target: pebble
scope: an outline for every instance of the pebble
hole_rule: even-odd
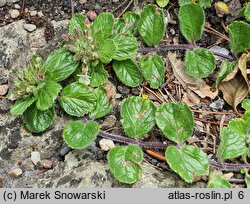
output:
[[[116,123],[117,120],[115,115],[111,115],[107,116],[103,122],[101,124],[102,127],[106,129],[108,129],[113,127],[117,124]]]
[[[38,17],[43,17],[44,15],[42,11],[38,11],[40,12],[37,12]]]
[[[20,9],[22,7],[18,4],[14,4],[14,8],[16,9]]]
[[[6,5],[6,0],[0,0],[0,7],[2,7]]]
[[[86,15],[91,21],[94,21],[97,16],[96,12],[91,10],[89,10]]]
[[[20,15],[20,14],[19,10],[15,9],[9,11],[11,18],[16,19],[14,18],[18,18]]]
[[[38,165],[37,164],[40,160],[41,162],[40,153],[35,151],[33,152],[31,152],[31,161],[32,161],[34,165]]]
[[[24,24],[23,28],[27,31],[30,32],[34,32],[32,31],[36,30],[37,26],[36,28],[36,25],[32,24]]]
[[[79,0],[79,3],[82,4],[86,3],[88,1],[86,0]]]
[[[66,145],[62,147],[59,151],[59,155],[63,157],[67,155],[72,149],[73,148],[71,148]]]
[[[51,169],[53,166],[53,162],[49,160],[42,160],[39,162],[42,167],[46,169]]]
[[[216,111],[221,110],[222,110],[225,103],[224,100],[220,99],[216,100],[218,101],[215,101],[209,105],[210,107],[211,108]]]
[[[19,2],[19,0],[7,0],[8,3],[15,3]]]
[[[22,169],[18,168],[14,168],[16,169],[11,170],[8,174],[13,177],[17,177],[21,176],[23,172]]]
[[[129,94],[130,93],[130,89],[124,86],[119,86],[121,85],[117,86],[117,90],[122,94]]]
[[[3,186],[3,179],[4,178],[0,177],[0,188],[4,187]]]
[[[105,151],[109,151],[111,149],[115,147],[115,145],[113,141],[108,139],[101,139],[99,142],[99,143],[101,150]]]
[[[37,15],[37,11],[30,11],[30,16],[36,16]]]
[[[5,85],[0,85],[0,96],[4,96],[7,92],[9,87],[8,86],[7,84],[3,84]]]

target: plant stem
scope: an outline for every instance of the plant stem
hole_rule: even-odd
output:
[[[200,48],[198,47],[197,47],[191,44],[172,44],[170,45],[165,45],[160,47],[154,48],[140,48],[139,51],[140,52],[144,54],[152,52],[158,52],[162,51],[164,52],[174,50],[192,50],[196,48]],[[229,55],[225,55],[217,52],[211,51],[214,55],[216,55],[225,59],[231,60],[235,60],[234,59],[233,57]]]
[[[143,142],[130,138],[125,137],[104,131],[101,130],[99,133],[99,136],[109,139],[114,140],[112,141],[120,142],[128,144],[133,144],[138,146],[142,148],[162,149],[165,149],[168,145],[169,147],[170,143],[166,144],[161,143],[157,142]]]

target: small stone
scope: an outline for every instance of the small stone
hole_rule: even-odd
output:
[[[22,7],[18,4],[14,4],[14,8],[16,9],[20,9]]]
[[[8,85],[6,84],[4,85],[0,85],[0,96],[3,96],[7,93],[8,89]]]
[[[42,11],[38,11],[40,12],[37,12],[38,17],[43,17],[44,15]]]
[[[7,0],[8,3],[15,3],[19,2],[19,0]]]
[[[51,169],[53,166],[53,162],[49,160],[42,160],[39,162],[42,167],[46,169]]]
[[[62,147],[59,151],[59,155],[63,157],[67,155],[72,149],[73,148],[71,148],[66,145]]]
[[[37,11],[33,10],[35,11],[30,11],[30,16],[36,16],[37,15]]]
[[[119,86],[121,85],[117,86],[117,90],[122,94],[129,94],[130,93],[130,89],[125,86]]]
[[[14,168],[16,169],[11,170],[8,174],[13,177],[17,177],[21,176],[23,172],[22,169],[18,168]]]
[[[41,162],[40,153],[35,151],[33,152],[31,152],[31,161],[32,161],[34,165],[38,165],[37,164],[40,160]]]
[[[99,142],[99,143],[101,150],[106,151],[107,151],[115,147],[115,145],[113,141],[108,139],[101,139]]]
[[[114,127],[116,124],[116,122],[117,120],[115,115],[109,115],[109,117],[108,115],[102,123],[101,126],[106,129]]]
[[[96,12],[91,10],[89,10],[86,15],[91,21],[94,21],[97,16]]]
[[[30,32],[34,32],[32,31],[36,30],[36,25],[32,24],[24,24],[23,28],[27,31]]]
[[[0,7],[2,7],[6,5],[6,0],[0,0]]]
[[[18,18],[20,15],[20,14],[19,10],[15,9],[9,11],[11,18],[16,19],[14,18]]]
[[[0,188],[4,187],[3,186],[3,179],[4,178],[0,177]]]
[[[79,3],[82,4],[86,3],[88,1],[86,0],[79,0]]]
[[[209,105],[210,107],[211,108],[215,111],[222,110],[225,103],[224,100],[221,99],[217,99],[219,100],[215,101]]]

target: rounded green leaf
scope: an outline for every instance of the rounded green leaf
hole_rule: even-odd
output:
[[[184,4],[184,5],[180,7],[179,11],[179,15],[178,15],[180,23],[180,28],[182,35],[186,38],[188,42],[193,43],[196,41],[201,39],[202,32],[204,27],[205,20],[205,16],[204,11],[199,4],[190,3],[188,4]]]
[[[89,115],[95,119],[100,118],[108,114],[112,109],[112,104],[107,95],[105,89],[100,87],[100,88],[95,89],[94,93],[95,93],[97,98],[96,102],[96,106],[94,110],[89,113]]]
[[[249,110],[250,110],[250,99],[244,99],[242,102],[242,109],[243,107],[246,111]]]
[[[244,13],[244,15],[248,22],[249,21],[250,23],[250,2],[249,2],[246,7]]]
[[[188,75],[198,78],[204,78],[206,77],[213,72],[216,66],[216,63],[215,58],[212,52],[204,48],[200,48],[193,51],[191,51],[187,50],[185,56],[185,61],[186,71]]]
[[[134,138],[138,139],[144,136],[151,130],[155,123],[154,119],[155,109],[153,102],[147,99],[146,100],[136,96],[132,96],[127,98],[122,102],[121,109],[120,108],[122,120],[121,121],[122,127],[123,127],[126,134],[131,137]]]
[[[167,5],[169,2],[169,0],[156,0],[157,5],[160,7],[164,8],[166,5],[167,7]]]
[[[30,132],[35,133],[39,133],[44,131],[52,124],[56,117],[55,109],[56,108],[52,107],[50,109],[43,111],[37,109],[35,103],[32,104],[34,105],[29,106],[27,110],[24,112],[23,117],[23,122],[25,126]]]
[[[84,84],[77,82],[73,82],[75,83],[70,84],[63,89],[61,98],[59,99],[60,104],[64,110],[66,112],[70,115],[77,116],[79,117],[90,112],[95,109],[96,103],[96,97],[94,93],[90,91],[88,87]]]
[[[114,25],[114,17],[111,13],[105,12],[104,12],[99,15],[98,15],[94,21],[91,26],[92,36],[93,36],[95,41],[102,41],[102,40],[107,38],[112,34],[112,30]]]
[[[73,54],[66,49],[65,48],[61,48],[57,50],[52,52],[48,57],[46,61],[44,66],[45,66],[46,73],[45,71],[46,80],[47,79],[57,82],[61,81],[69,77],[76,69],[79,65],[79,62],[74,61],[73,56]]]
[[[46,81],[45,84],[43,84],[41,88],[34,92],[34,95],[36,99],[36,106],[38,109],[43,111],[48,109],[52,107],[54,105],[55,101],[56,97],[57,99],[58,94],[62,88],[61,85],[53,81]]]
[[[11,111],[10,111],[12,115],[19,116],[17,115],[22,115],[27,108],[32,105],[35,100],[36,100],[35,97],[32,97],[28,98],[24,98],[18,99],[15,103],[11,108]]]
[[[192,134],[194,126],[194,119],[193,114],[190,109],[185,103],[179,102],[177,103],[163,103],[161,106],[157,107],[157,108],[155,116],[156,123],[157,125],[163,133],[168,139],[177,143],[181,143],[188,139]]]
[[[210,165],[206,154],[200,149],[190,145],[187,145],[180,149],[178,149],[174,146],[170,146],[166,149],[165,156],[168,164],[173,171],[180,175],[180,177],[188,183],[190,183],[194,182],[194,181],[195,176],[203,176],[207,174]]]
[[[143,80],[142,74],[140,72],[139,68],[136,63],[132,60],[130,59],[126,59],[128,60],[120,61],[116,61],[116,59],[113,63],[113,68],[116,74],[116,75],[121,82],[128,86],[133,87],[139,86]]]
[[[165,29],[165,18],[162,9],[154,5],[148,4],[149,5],[145,6],[141,14],[140,21],[138,26],[138,30],[140,35],[148,46],[152,46],[156,45],[160,42],[164,35]]]
[[[142,150],[138,147],[134,145],[130,145],[126,147],[122,146],[117,146],[113,148],[109,151],[107,156],[108,160],[108,164],[111,171],[114,177],[119,181],[123,183],[129,184],[133,184],[134,183],[140,178],[142,174],[142,170],[140,165],[139,162],[141,162],[142,157]]]
[[[106,39],[108,40],[104,40],[98,47],[98,51],[97,49],[98,56],[101,61],[101,62],[105,63],[105,64],[110,62],[116,55],[116,46],[113,40],[109,39]]]
[[[93,87],[97,87],[103,85],[108,79],[108,73],[105,69],[102,63],[100,62],[95,66],[91,65],[88,70],[88,74],[90,77],[90,85]]]
[[[123,18],[122,19],[120,18],[118,19],[116,24],[115,27],[115,34],[133,34],[137,33],[139,21],[139,15],[134,12],[128,11],[123,14]]]
[[[158,88],[164,83],[165,79],[165,71],[164,62],[161,57],[156,54],[152,54],[154,55],[146,56],[142,56],[140,61],[141,65],[141,70],[142,74],[145,79],[149,84],[151,88],[156,89]]]
[[[194,1],[192,0],[178,0],[178,3],[180,7],[186,4],[192,3]]]
[[[207,188],[232,188],[231,184],[218,172],[214,171],[210,173],[209,177],[209,181],[207,185]]]
[[[82,122],[84,121],[78,120],[77,121],[71,122],[66,125],[63,131],[63,136],[62,134],[63,139],[68,146],[74,149],[83,149],[90,145],[96,138],[100,130],[99,124],[94,121],[90,121],[87,123]]]
[[[85,26],[85,19],[86,17],[80,13],[77,13],[73,15],[70,21],[69,26],[69,33],[73,35],[75,34],[75,29],[82,30],[83,30],[83,29]]]
[[[138,44],[136,38],[131,35],[125,35],[117,34],[112,38],[116,48],[115,49],[116,53],[113,57],[113,59],[121,61],[121,60],[125,60],[131,58],[136,55],[138,48]]]
[[[239,133],[238,128],[235,127],[235,125],[232,125],[232,127],[226,127],[221,129],[220,132],[220,142],[219,146],[217,150],[217,157],[222,161],[226,159],[232,159],[240,156],[246,153],[247,152],[246,145],[244,139],[244,134]]]
[[[245,36],[250,36],[250,26],[248,23],[240,21],[235,21],[229,25],[228,28],[230,39],[230,47],[233,53],[238,54],[239,54],[249,49],[250,47],[250,38]]]

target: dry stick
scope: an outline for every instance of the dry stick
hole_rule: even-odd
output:
[[[226,40],[227,41],[229,41],[229,38],[218,31],[212,28],[213,27],[205,26],[205,31],[216,35]]]
[[[164,51],[179,50],[192,50],[196,48],[200,48],[198,47],[193,46],[195,45],[187,44],[173,44],[169,45],[166,45],[155,48],[140,48],[139,51],[140,52],[144,54],[156,51],[156,52],[162,51],[166,52]],[[230,60],[234,60],[234,58],[233,57],[229,55],[225,55],[217,52],[211,51],[213,54],[226,59]]]
[[[122,16],[123,14],[128,8],[132,3],[134,0],[131,0],[125,8],[119,15],[118,18]]]
[[[111,11],[111,13],[115,12],[117,10],[128,2],[128,0],[124,0],[126,1],[123,1],[123,3],[119,4],[119,6],[115,8],[115,9]]]
[[[220,125],[220,122],[212,121],[205,120],[200,118],[194,118],[194,120],[206,123],[208,123],[216,125]],[[227,126],[228,124],[227,123],[223,123],[223,126]]]
[[[71,11],[73,17],[74,14],[74,0],[71,0]]]
[[[234,112],[217,112],[209,111],[197,110],[193,110],[192,108],[192,111],[198,113],[207,114],[222,115],[229,115],[238,114],[240,113]]]

